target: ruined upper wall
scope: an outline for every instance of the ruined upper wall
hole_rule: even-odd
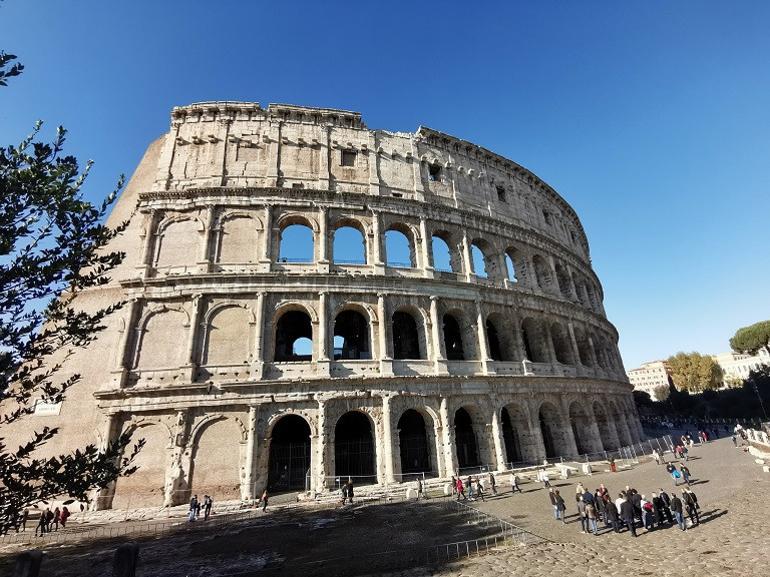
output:
[[[534,228],[566,245],[588,261],[589,251],[586,237],[576,213],[555,191],[527,169],[477,145],[425,127],[411,133],[367,129],[359,112],[276,104],[263,108],[257,103],[227,102],[196,103],[173,109],[171,129],[160,155],[154,190],[174,190],[207,187],[280,187],[300,189],[317,189],[406,198],[433,203],[439,203],[494,216]]]

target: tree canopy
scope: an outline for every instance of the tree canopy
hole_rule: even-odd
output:
[[[0,148],[0,409],[0,423],[4,428],[33,412],[37,402],[57,403],[63,400],[66,390],[80,380],[78,373],[62,379],[58,374],[67,358],[75,349],[87,346],[104,327],[104,320],[122,305],[118,302],[88,312],[76,305],[81,291],[109,283],[108,273],[123,260],[124,254],[107,250],[106,245],[125,228],[125,224],[111,230],[102,224],[107,211],[123,184],[123,177],[101,205],[93,205],[83,197],[82,188],[91,165],[90,161],[83,170],[75,157],[63,154],[66,131],[59,126],[51,143],[38,140],[42,124],[38,122],[31,134],[19,144]],[[17,448],[10,448],[0,437],[0,535],[16,524],[23,509],[56,497],[67,496],[74,500],[88,501],[92,491],[106,486],[119,476],[133,473],[132,459],[144,443],[139,441],[129,451],[130,438],[125,434],[103,447],[89,445],[58,456],[41,457],[38,450],[58,433],[57,428],[43,427]],[[4,86],[7,78],[18,75],[24,67],[12,63],[14,56],[0,52],[0,86]]]
[[[749,326],[738,329],[733,337],[729,341],[732,349],[737,352],[755,355],[760,349],[764,349],[770,353],[770,320],[755,323]]]
[[[695,352],[688,353],[680,352],[666,360],[675,387],[679,391],[694,393],[717,388],[721,385],[723,373],[720,367],[712,357]]]

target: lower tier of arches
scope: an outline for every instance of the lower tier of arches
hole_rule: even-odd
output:
[[[602,453],[639,442],[643,434],[630,393],[525,392],[505,394],[484,392],[446,395],[421,392],[359,390],[279,398],[272,396],[245,404],[201,404],[173,411],[111,412],[106,424],[106,433],[110,438],[126,430],[147,441],[137,460],[138,471],[99,493],[97,501],[98,508],[125,508],[182,504],[193,495],[211,495],[216,501],[257,498],[265,488],[271,493],[286,491],[326,491],[351,478],[357,484],[392,484],[411,480],[418,476],[448,478],[454,475],[484,470],[499,471],[519,465],[540,463],[545,459]]]

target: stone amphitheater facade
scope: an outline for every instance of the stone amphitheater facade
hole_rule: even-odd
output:
[[[100,508],[181,503],[194,494],[212,494],[217,499],[258,497],[264,488],[324,491],[350,476],[360,483],[394,484],[422,475],[447,478],[459,471],[503,470],[517,463],[610,450],[641,440],[642,432],[617,346],[618,334],[604,314],[602,287],[591,266],[587,239],[576,213],[554,190],[527,169],[477,145],[425,127],[411,133],[367,129],[359,113],[330,109],[234,102],[206,102],[172,109],[170,131],[150,145],[108,222],[130,221],[114,248],[128,253],[110,284],[81,296],[84,307],[128,300],[93,346],[67,360],[64,370],[84,375],[60,407],[47,407],[28,419],[26,427],[61,426],[51,451],[110,439],[126,429],[147,440],[135,474],[100,493]],[[312,252],[302,263],[283,257],[283,236],[289,227],[310,232]],[[343,228],[360,238],[362,257],[354,262],[335,259],[335,235]],[[387,253],[389,234],[409,246],[409,262],[394,263]],[[310,351],[298,351],[299,339],[313,343]],[[449,255],[437,263],[438,248]]]

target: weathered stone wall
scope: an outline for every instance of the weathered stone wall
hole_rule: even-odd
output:
[[[338,447],[355,452],[347,431],[336,431],[342,416],[363,413],[373,442],[371,476],[379,483],[396,483],[417,466],[429,474],[449,477],[473,456],[474,466],[501,469],[513,461],[537,461],[549,456],[605,451],[639,440],[642,434],[617,346],[617,332],[604,316],[602,288],[590,265],[587,242],[578,218],[560,196],[525,168],[475,145],[423,127],[414,134],[367,130],[358,113],[280,105],[209,103],[173,109],[171,131],[151,145],[115,208],[110,223],[130,220],[127,232],[113,245],[128,255],[108,286],[83,296],[84,307],[124,298],[128,301],[91,348],[68,359],[65,369],[84,373],[83,381],[71,391],[57,416],[33,416],[7,434],[10,439],[23,438],[33,426],[60,426],[62,433],[46,450],[53,452],[89,442],[102,442],[129,428],[148,440],[136,475],[101,493],[98,505],[119,507],[182,502],[192,494],[250,498],[290,470],[307,466],[307,486],[318,491],[333,485],[341,474]],[[296,415],[308,424],[309,460],[277,461],[277,446],[287,455],[297,447],[272,433],[285,415]],[[308,262],[289,262],[280,255],[284,229],[297,224],[308,227],[314,241]],[[346,225],[362,233],[363,262],[341,262],[334,254],[334,232]],[[388,230],[403,232],[410,246],[410,263],[390,263],[384,238]],[[437,270],[434,259],[435,238],[449,246],[451,270]],[[401,417],[411,409],[420,414],[425,431],[401,431]],[[336,349],[334,335],[346,330],[358,340],[351,349]],[[312,340],[311,355],[295,355],[292,343],[299,336]],[[482,252],[485,272],[473,269],[473,250]],[[401,457],[416,446],[423,452],[406,464]]]

